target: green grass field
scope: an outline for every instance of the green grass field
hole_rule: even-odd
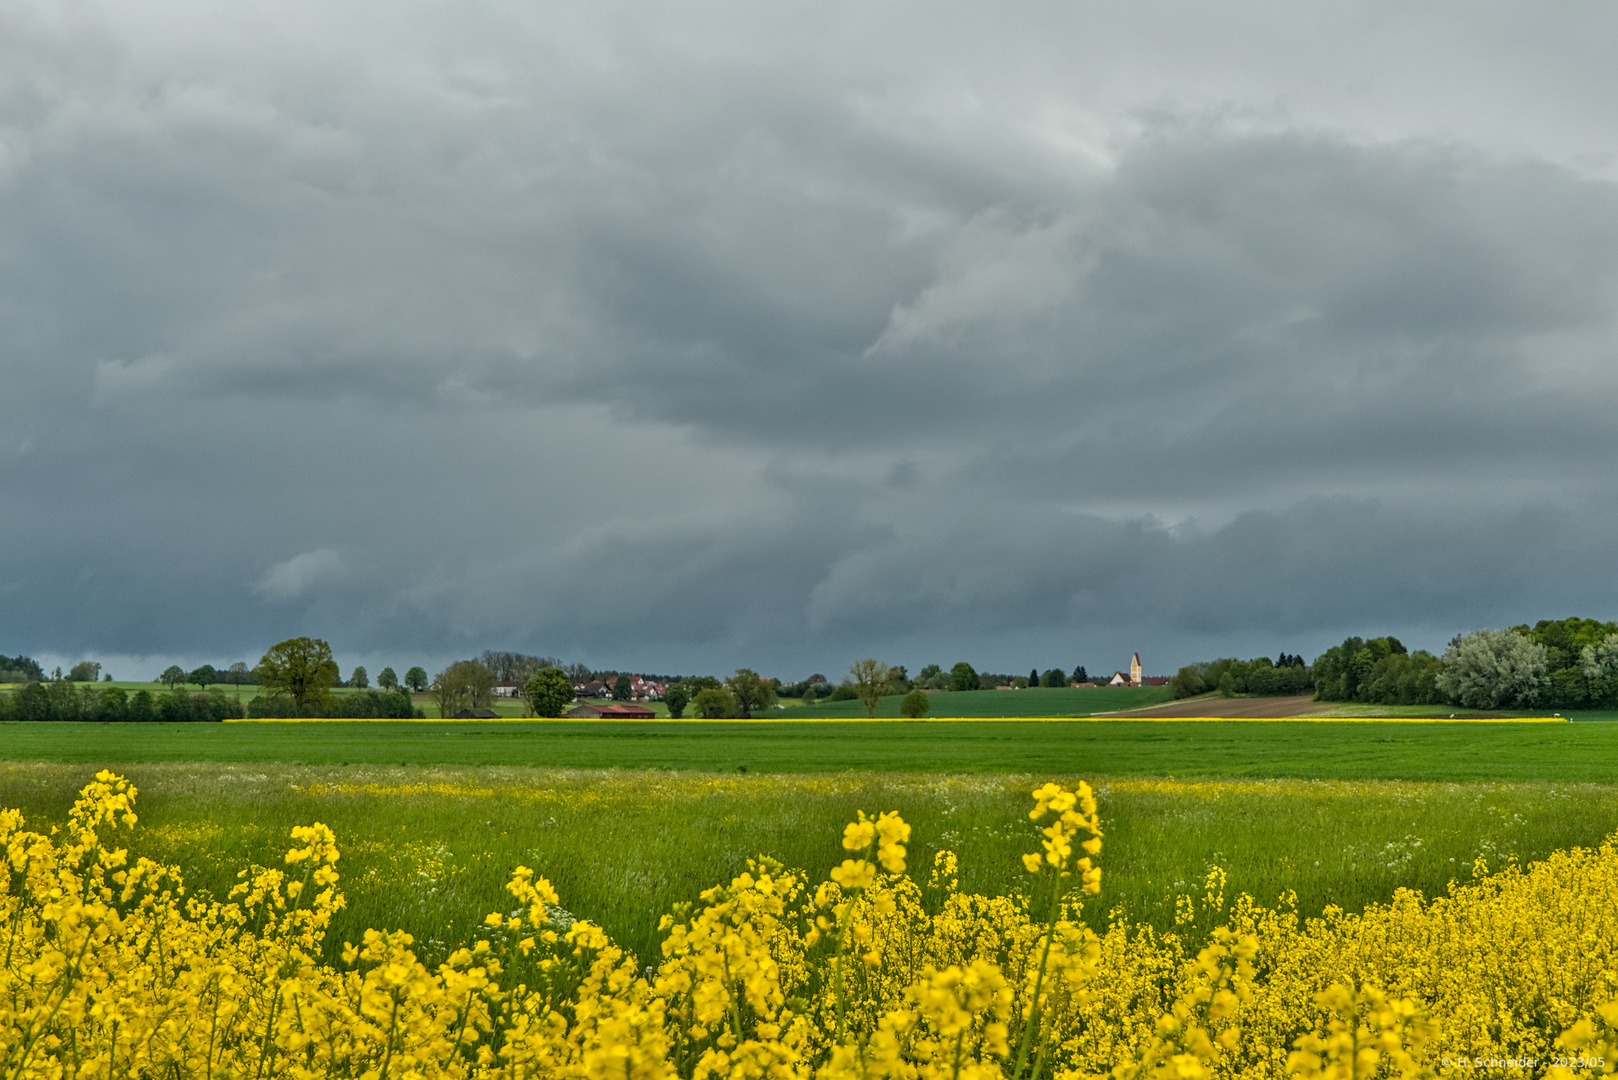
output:
[[[901,811],[915,827],[912,867],[945,846],[959,853],[967,889],[1013,893],[1022,881],[1018,856],[1036,843],[1026,819],[1028,789],[1047,778],[1087,778],[1098,785],[1107,838],[1105,891],[1089,916],[1099,922],[1110,909],[1163,928],[1172,925],[1174,896],[1198,890],[1211,865],[1228,870],[1230,898],[1245,890],[1266,904],[1293,890],[1303,914],[1386,899],[1401,885],[1432,893],[1470,874],[1473,859],[1539,858],[1557,847],[1597,843],[1618,828],[1618,724],[1610,714],[1586,714],[1580,722],[1548,724],[1349,722],[956,721],[594,722],[563,721],[162,724],[0,724],[0,806],[19,806],[40,823],[60,822],[76,790],[101,766],[117,768],[141,786],[142,827],[131,850],[181,864],[194,886],[224,891],[246,861],[278,862],[291,825],[322,820],[340,835],[349,908],[338,921],[332,948],[369,926],[405,928],[425,943],[429,959],[466,940],[485,913],[506,907],[502,886],[512,866],[526,864],[553,878],[569,910],[600,923],[644,958],[654,955],[657,918],[671,905],[737,873],[750,855],[770,854],[819,876],[842,858],[839,831],[856,809]]]
[[[1316,779],[1511,780],[1618,783],[1618,724],[1601,722],[1538,724],[1291,722],[1026,721],[783,722],[664,722],[556,721],[161,724],[0,724],[0,760],[95,763],[183,761],[598,768],[656,768],[700,771],[789,773],[859,771]]]
[[[924,876],[933,851],[948,847],[960,856],[963,887],[988,893],[1016,893],[1023,881],[1019,855],[1038,846],[1026,814],[1032,778],[852,772],[835,775],[723,776],[661,771],[193,764],[123,765],[142,792],[131,851],[181,865],[191,886],[222,894],[247,862],[279,864],[292,825],[318,820],[334,827],[344,851],[340,867],[349,904],[333,928],[332,951],[371,926],[403,928],[422,941],[429,961],[472,937],[484,913],[510,908],[502,887],[512,867],[527,864],[554,881],[568,910],[598,922],[645,960],[656,956],[658,917],[672,905],[736,874],[751,855],[770,854],[819,878],[844,857],[838,837],[856,810],[899,810],[913,826],[911,866]],[[1162,928],[1172,927],[1176,895],[1198,892],[1214,864],[1229,872],[1228,900],[1245,891],[1269,905],[1291,890],[1303,914],[1319,914],[1328,903],[1357,908],[1407,885],[1431,894],[1471,875],[1474,860],[1536,859],[1559,847],[1597,843],[1618,826],[1618,787],[1586,784],[1264,780],[1191,782],[1104,776],[1085,770],[1097,786],[1106,836],[1104,890],[1088,917],[1100,924],[1111,910]],[[0,764],[0,805],[22,807],[36,825],[61,821],[75,791],[93,772],[86,765]]]

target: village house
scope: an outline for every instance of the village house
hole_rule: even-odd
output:
[[[662,700],[666,692],[666,684],[645,679],[638,675],[630,676],[630,691],[628,701],[651,701]],[[610,681],[593,680],[574,686],[575,695],[579,700],[596,699],[607,699],[613,697],[616,676]]]

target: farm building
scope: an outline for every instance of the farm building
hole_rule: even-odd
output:
[[[611,704],[596,704],[586,703],[578,706],[568,712],[567,716],[571,718],[607,718],[630,719],[653,719],[656,714],[649,708],[637,705]]]

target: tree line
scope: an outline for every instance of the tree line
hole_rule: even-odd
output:
[[[1618,623],[1574,617],[1514,626],[1503,630],[1485,629],[1453,638],[1441,658],[1422,651],[1408,654],[1395,638],[1377,639],[1363,643],[1351,638],[1330,655],[1330,682],[1322,680],[1322,699],[1387,703],[1447,703],[1475,709],[1540,709],[1569,710],[1618,708]]]
[[[1572,618],[1456,636],[1441,658],[1423,650],[1409,651],[1396,637],[1348,638],[1308,663],[1302,655],[1283,652],[1276,657],[1226,658],[1182,667],[1169,684],[1179,698],[1213,692],[1228,696],[1287,696],[1313,693],[1317,700],[1396,705],[1456,704],[1469,708],[1618,708],[1618,623]],[[838,684],[817,673],[789,687],[744,667],[728,678],[692,676],[670,678],[664,699],[672,717],[726,718],[750,716],[774,706],[781,697],[800,697],[808,703],[859,699],[872,716],[881,697],[901,696],[901,716],[924,716],[930,706],[926,691],[968,691],[1003,686],[1057,687],[1090,681],[1086,668],[1031,670],[1027,677],[980,672],[962,660],[949,668],[928,664],[912,678],[905,667],[868,658],[854,664]],[[566,699],[545,712],[530,706],[535,715],[559,715],[572,698],[568,689]],[[614,697],[627,698],[628,676],[617,676]],[[567,669],[574,679],[601,678],[603,673]],[[552,691],[557,699],[564,693],[560,671]]]
[[[966,691],[1010,686],[1018,688],[1037,687],[1062,687],[1091,681],[1086,668],[1080,664],[1069,673],[1058,667],[1042,671],[1033,668],[1027,676],[980,672],[963,660],[946,669],[936,664],[925,665],[912,680],[905,665],[884,665],[889,673],[884,696],[903,696],[915,690],[930,691]],[[781,696],[801,697],[811,702],[823,698],[835,701],[859,698],[850,676],[834,686],[823,674],[816,673],[804,681],[780,690]]]
[[[1244,661],[1234,658],[1225,658],[1183,666],[1170,681],[1169,685],[1176,699],[1216,692],[1224,696],[1287,696],[1307,693],[1314,689],[1313,671],[1300,656],[1283,653],[1273,661],[1264,656]]]
[[[168,722],[219,721],[243,717],[409,718],[422,716],[389,668],[379,678],[380,689],[370,689],[364,668],[357,668],[348,685],[362,687],[359,693],[333,697],[328,691],[341,681],[328,643],[307,637],[287,640],[270,648],[250,672],[251,680],[236,678],[246,670],[245,663],[235,664],[222,673],[207,664],[188,673],[172,665],[159,679],[168,689],[158,694],[141,688],[130,692],[118,686],[96,685],[100,666],[88,661],[74,666],[65,677],[58,669],[48,681],[38,664],[25,657],[11,658],[0,666],[24,675],[16,692],[0,696],[0,719],[32,721]],[[232,682],[261,686],[260,692],[244,708],[239,699],[211,687]],[[414,668],[406,678],[419,674],[424,685],[425,674]],[[184,687],[196,684],[202,692],[192,693]]]
[[[1316,700],[1387,705],[1456,705],[1471,709],[1618,709],[1618,623],[1573,617],[1514,626],[1503,630],[1484,629],[1454,637],[1440,657],[1424,650],[1409,651],[1395,636],[1347,638],[1306,665],[1301,657],[1283,653],[1275,662],[1263,657],[1245,661],[1228,658],[1182,667],[1170,683],[1176,698],[1205,694],[1272,696],[1313,693]]]
[[[409,693],[429,692],[443,717],[490,708],[496,685],[516,685],[531,716],[560,717],[574,701],[575,686],[592,680],[606,683],[619,701],[630,697],[630,676],[515,652],[486,651],[477,659],[455,662],[431,678],[417,665],[401,679],[387,666],[372,680],[362,665],[344,681],[326,641],[302,636],[273,645],[252,669],[239,661],[220,671],[207,664],[188,672],[173,665],[160,676],[167,693],[95,685],[112,679],[88,660],[48,676],[30,656],[0,657],[0,681],[23,684],[15,693],[0,696],[0,720],[216,721],[239,716],[405,718],[422,716]],[[1618,709],[1618,623],[1576,617],[1455,636],[1442,656],[1407,649],[1396,637],[1348,638],[1306,664],[1301,655],[1216,660],[1183,666],[1169,683],[1176,699],[1205,694],[1274,696],[1313,693],[1317,700],[1396,705],[1454,704],[1474,709]],[[1089,680],[1085,668],[1032,670],[1027,677],[980,672],[963,660],[946,669],[929,663],[912,678],[905,667],[865,658],[836,685],[819,673],[789,687],[743,667],[725,679],[704,675],[654,678],[667,682],[664,700],[672,717],[745,718],[776,706],[781,697],[861,701],[871,716],[883,697],[900,696],[902,715],[921,716],[931,708],[926,691],[968,691],[1000,686],[1058,687]],[[262,690],[243,708],[235,698],[206,691],[217,684],[258,685]],[[339,686],[359,692],[332,695]]]
[[[27,682],[14,693],[0,696],[0,720],[33,721],[148,722],[218,722],[244,715],[240,702],[223,694],[197,693],[181,690],[156,693],[142,689],[129,692],[120,687],[101,687],[87,683],[83,685],[64,679]]]

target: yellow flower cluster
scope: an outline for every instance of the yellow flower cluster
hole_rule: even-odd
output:
[[[516,906],[484,919],[485,936],[431,971],[416,959],[409,934],[368,930],[335,967],[319,961],[329,920],[341,906],[335,837],[321,824],[296,828],[283,868],[249,867],[223,902],[189,896],[175,869],[131,857],[114,840],[136,824],[133,787],[105,771],[83,790],[66,826],[47,835],[27,831],[18,811],[0,811],[0,955],[0,1079],[252,1078],[400,1080],[557,1078],[855,1080],[1053,1080],[1224,1077],[1346,1078],[1539,1073],[1561,1078],[1618,1072],[1618,945],[1609,914],[1618,898],[1618,849],[1570,850],[1526,869],[1513,866],[1431,901],[1406,892],[1361,914],[1333,911],[1313,921],[1242,898],[1227,906],[1217,869],[1201,899],[1185,898],[1177,931],[1162,934],[1115,919],[1100,936],[1079,920],[1084,902],[1099,889],[1102,836],[1093,792],[1047,784],[1033,792],[1039,850],[1026,856],[1031,888],[1021,897],[987,897],[959,891],[954,855],[940,851],[923,883],[905,874],[911,828],[896,814],[860,815],[842,835],[848,858],[819,885],[767,858],[665,917],[662,962],[643,970],[591,923],[559,921],[557,892],[529,868],[517,868],[507,886]]]

